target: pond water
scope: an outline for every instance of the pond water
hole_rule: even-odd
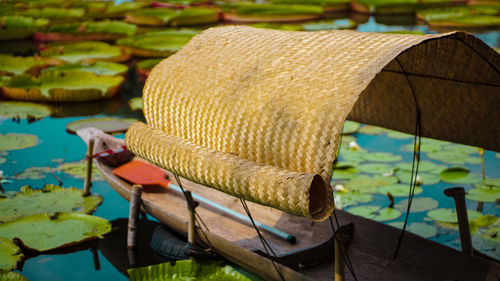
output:
[[[37,189],[48,183],[58,185],[60,179],[65,187],[73,186],[81,188],[83,184],[83,177],[54,169],[63,163],[78,163],[83,159],[86,152],[86,146],[78,137],[66,132],[66,124],[75,120],[86,118],[85,116],[75,116],[71,117],[46,117],[29,124],[26,119],[18,121],[6,118],[0,118],[0,133],[4,134],[12,132],[37,135],[39,144],[30,148],[9,151],[7,155],[0,156],[7,159],[5,163],[0,164],[0,168],[8,178],[16,176],[19,179],[12,179],[12,183],[3,185],[5,192],[18,191],[21,186],[29,185]],[[42,255],[28,259],[21,270],[22,274],[32,281],[39,280],[127,280],[126,276],[113,266],[103,254],[102,251],[98,251],[99,268],[96,269],[93,250],[87,248],[76,252],[65,254]],[[142,119],[141,113],[129,111],[126,101],[131,97],[140,95],[140,84],[135,82],[135,78],[130,78],[131,82],[123,87],[120,98],[109,101],[104,104],[82,105],[71,108],[65,108],[66,112],[73,113],[86,110],[88,115],[129,117]],[[371,152],[389,152],[401,155],[404,161],[411,162],[412,153],[404,150],[404,146],[413,143],[411,138],[398,139],[390,138],[386,134],[376,135],[358,133],[353,134],[359,147]],[[110,220],[127,217],[129,204],[109,187],[107,183],[98,177],[94,177],[92,192],[99,194],[104,198],[103,203],[94,214]],[[442,182],[426,185],[424,180],[423,191],[415,197],[430,197],[438,201],[438,208],[453,208],[453,200],[443,195],[443,190],[456,184]],[[427,33],[434,33],[425,26],[403,25],[386,25],[377,23],[373,17],[357,27],[359,31],[417,30]],[[458,249],[459,243],[457,231],[451,228],[439,228],[439,235],[429,238]],[[486,177],[500,179],[500,160],[492,151],[485,151]],[[489,45],[496,47],[500,46],[500,32],[497,30],[475,34]],[[375,205],[386,207],[390,202],[386,195],[373,193],[373,200],[359,205]],[[419,222],[433,225],[424,212],[411,213],[409,222]],[[495,203],[484,203],[482,210],[483,214],[500,215],[500,210]],[[467,163],[459,166],[467,167],[474,174],[481,175],[481,165]],[[52,167],[54,171],[32,169],[30,174],[19,175],[26,170],[33,167]],[[469,209],[476,209],[478,204],[474,201],[467,200]],[[404,220],[404,214],[386,222],[390,223]],[[422,153],[422,159],[440,163],[439,161],[429,158],[426,153]],[[406,198],[394,196],[396,204]],[[468,156],[479,157],[476,150]],[[463,185],[469,190],[473,185]],[[346,206],[347,210],[357,206]],[[341,152],[341,160],[346,160]],[[349,183],[344,186],[349,189]],[[445,164],[449,167],[455,165]],[[342,180],[337,182],[343,184]]]

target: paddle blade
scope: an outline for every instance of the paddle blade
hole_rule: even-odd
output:
[[[114,169],[113,172],[116,175],[134,184],[139,184],[144,186],[153,185],[159,185],[167,188],[170,182],[167,178],[167,175],[165,171],[158,167],[143,161],[134,160],[129,162]]]

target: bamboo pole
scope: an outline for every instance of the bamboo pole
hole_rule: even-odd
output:
[[[86,196],[90,195],[90,189],[92,185],[91,178],[92,180],[92,167],[93,157],[94,143],[94,139],[90,139],[88,145],[88,149],[86,157],[87,162],[86,169],[86,175],[84,183],[84,188],[83,195]]]
[[[453,198],[455,202],[455,206],[457,215],[459,230],[462,252],[467,253],[465,254],[473,255],[473,250],[470,231],[467,211],[465,197],[465,192],[464,188],[460,187],[455,187],[453,188],[449,188],[444,191],[445,195]]]
[[[138,227],[138,214],[140,209],[142,190],[142,185],[133,185],[132,190],[130,202],[129,215],[128,227],[127,240],[127,248],[132,249],[136,247],[136,234]]]
[[[345,267],[344,260],[342,256],[341,248],[343,248],[343,244],[340,240],[339,234],[337,234],[334,240],[334,252],[335,250],[334,257],[334,264],[335,276],[334,280],[337,281],[344,281],[345,275]]]
[[[188,243],[192,245],[196,244],[195,243],[195,210],[196,206],[191,193],[190,191],[185,191],[185,194],[187,203],[187,207],[189,212],[188,233]],[[190,255],[190,260],[194,262],[194,257]]]

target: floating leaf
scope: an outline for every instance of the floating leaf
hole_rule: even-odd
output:
[[[482,228],[490,226],[498,220],[498,217],[494,215],[490,214],[488,214],[480,217],[471,221],[471,224],[473,224],[477,227]]]
[[[27,9],[20,12],[21,15],[24,16],[36,18],[44,18],[53,19],[70,18],[77,19],[82,17],[86,12],[82,9],[70,9],[64,8],[48,7],[44,7],[40,9]]]
[[[162,59],[178,51],[194,36],[200,32],[196,30],[167,30],[165,31],[154,31],[139,35],[124,38],[117,40],[117,44],[124,46],[131,47],[132,54],[136,56],[147,57],[162,57]],[[144,69],[143,66],[147,62],[142,62],[137,65],[139,68]],[[149,61],[149,63],[153,63],[155,61]],[[150,69],[155,65],[151,65],[149,69]]]
[[[424,223],[421,223],[415,222],[410,224],[409,224],[406,229],[406,230],[423,237],[426,238],[430,238],[435,236],[439,233],[439,229],[435,226]],[[398,228],[402,228],[403,226],[403,222],[393,222],[395,223],[390,223],[390,225]]]
[[[98,60],[108,60],[121,61],[128,58],[128,56],[124,56],[122,49],[120,47],[111,45],[104,42],[94,41],[81,41],[79,42],[61,42],[49,44],[41,52],[41,56],[56,58],[71,63],[75,63],[84,61],[91,62]],[[69,66],[59,66],[66,69]]]
[[[427,153],[427,157],[447,163],[457,165],[464,165],[469,157],[469,154],[464,153],[455,151],[438,150],[440,151],[435,151]]]
[[[144,110],[143,109],[142,97],[133,97],[135,98],[131,98],[128,102],[128,104],[131,110],[140,111]]]
[[[421,212],[437,208],[439,203],[435,200],[431,198],[425,197],[420,197],[416,198],[413,198],[411,206],[411,212]],[[408,204],[408,199],[406,199],[395,205],[397,206],[394,206],[402,211],[406,212]],[[407,194],[405,195],[408,195],[408,191]]]
[[[472,243],[474,248],[484,254],[500,262],[500,227],[493,227],[484,232],[476,232],[472,237]]]
[[[362,164],[356,167],[361,171],[366,173],[377,174],[385,174],[390,173],[393,171],[393,167],[394,166],[383,163],[372,163],[368,164]]]
[[[0,224],[0,237],[4,237],[10,239],[19,238],[26,247],[39,251],[45,251],[72,245],[88,240],[100,237],[111,230],[111,226],[109,222],[102,218],[85,214],[73,213],[56,213],[55,215],[45,214],[39,214],[28,216],[2,224]],[[36,225],[36,227],[31,226]]]
[[[123,65],[118,63],[102,61],[96,61],[98,62],[88,63],[62,64],[62,65],[50,67],[43,70],[42,72],[55,71],[84,71],[93,73],[97,75],[107,75],[111,76],[116,75],[122,75],[126,73],[128,69],[127,65]]]
[[[0,116],[4,117],[15,118],[32,118],[39,119],[50,115],[50,108],[46,105],[27,102],[9,101],[0,101]]]
[[[125,19],[128,22],[141,25],[156,26],[162,26],[166,25],[175,26],[182,26],[200,24],[205,24],[214,23],[219,20],[218,9],[201,7],[190,7],[183,9],[152,8],[144,9],[128,12]]]
[[[93,118],[82,119],[71,122],[66,125],[66,130],[71,133],[75,134],[77,130],[84,128],[93,127],[103,131],[107,133],[117,133],[126,131],[130,125],[138,121],[137,119],[129,118],[102,117],[95,117]]]
[[[15,56],[4,54],[0,54],[0,74],[4,73],[9,74],[20,74],[24,73],[31,68],[38,65],[43,65],[43,63],[34,57],[27,57]]]
[[[0,280],[5,281],[28,281],[28,279],[19,273],[12,271],[8,271],[0,270]]]
[[[394,184],[397,182],[397,178],[390,176],[375,176],[371,177],[366,175],[361,175],[354,177],[349,181],[345,183],[346,187],[350,190],[357,190],[361,192],[375,192],[377,187],[382,186]]]
[[[376,135],[383,134],[387,132],[387,129],[381,127],[369,125],[363,125],[358,131],[359,133],[371,135]]]
[[[228,281],[232,280],[237,281],[241,281],[262,280],[257,277],[245,272],[245,274],[228,265],[222,266],[221,263],[212,261],[199,261],[181,260],[176,262],[174,266],[169,263],[160,264],[139,268],[132,268],[128,270],[130,281],[137,281],[170,280],[205,280],[209,281],[213,280]]]
[[[26,134],[11,133],[7,134],[3,134],[5,135],[0,134],[0,150],[16,150],[23,149],[35,146],[38,144],[38,138],[36,135]]]
[[[354,21],[350,19],[339,19],[337,20],[326,20],[308,23],[303,24],[303,30],[308,31],[330,30],[349,29],[353,29],[357,27],[357,23]]]
[[[375,220],[380,221],[387,221],[395,219],[401,216],[401,212],[392,208],[381,208],[380,206],[368,205],[365,206],[358,206],[348,209],[348,213],[349,212],[356,215],[365,217],[366,218]]]
[[[0,164],[3,164],[7,162],[7,158],[1,157],[0,158]]]
[[[372,195],[368,193],[362,193],[358,191],[354,191],[346,192],[339,191],[334,194],[335,197],[339,199],[341,206],[345,207],[347,206],[356,205],[360,203],[366,203],[370,202],[374,199]]]
[[[456,212],[451,209],[447,208],[441,208],[433,210],[432,210],[427,213],[427,216],[431,218],[440,222],[451,223],[458,223],[457,218]],[[468,210],[468,215],[469,221],[471,221],[478,218],[482,216],[483,215],[479,212],[474,210]]]
[[[387,136],[394,139],[410,139],[414,137],[413,135],[408,134],[395,131],[391,130],[388,130]]]
[[[33,189],[29,186],[22,187],[19,193],[10,198],[0,198],[0,222],[6,222],[26,216],[43,213],[68,212],[74,212],[89,213],[97,208],[102,202],[102,198],[98,196],[83,196],[83,190],[72,187],[65,188],[50,184],[41,189]]]
[[[440,174],[440,177],[443,181],[451,183],[462,184],[478,183],[482,181],[482,179],[479,175],[471,174],[470,174],[468,169],[461,167],[452,167],[442,171]]]
[[[22,253],[20,248],[10,240],[5,238],[0,237],[0,270],[8,270],[15,269],[17,265],[24,257]],[[2,276],[2,272],[0,271],[0,280],[4,280]]]
[[[417,184],[422,183],[420,184],[427,185],[432,185],[437,183],[441,180],[440,179],[436,174],[426,173],[418,173],[417,178]],[[407,171],[399,171],[395,173],[398,178],[399,178],[402,183],[408,183],[408,185],[411,181],[411,172]]]
[[[446,166],[436,164],[430,161],[420,161],[418,167],[418,171],[421,172],[439,173],[443,170],[446,169]],[[396,164],[396,167],[401,170],[406,171],[412,171],[413,164],[410,162],[403,162]]]
[[[409,184],[391,184],[393,185],[381,186],[377,188],[377,193],[385,194],[389,193],[393,196],[398,197],[408,196],[409,194],[409,188],[410,190]],[[419,186],[415,186],[414,194],[416,195],[422,193],[423,189]]]
[[[4,41],[3,43],[4,45],[6,40],[14,40],[28,38],[32,37],[33,32],[46,26],[50,22],[46,19],[34,19],[34,18],[15,15],[11,16],[5,15],[7,16],[0,16],[0,21],[2,24],[2,28],[0,28],[0,41]],[[16,45],[19,46],[19,42],[16,42]],[[15,13],[15,11],[11,11],[11,13]],[[3,7],[7,6],[4,3]]]
[[[467,190],[467,194],[466,197],[467,199],[482,202],[496,202],[500,197],[500,188],[498,187],[492,187],[484,185],[480,184],[482,185],[477,185],[475,188]]]
[[[347,135],[355,133],[360,127],[360,124],[357,122],[352,121],[348,120],[346,120],[343,126],[342,133],[342,134]]]
[[[333,171],[332,172],[332,179],[349,179],[357,175],[358,171],[359,172],[357,168],[352,166],[345,166],[343,167],[335,167]]]
[[[484,184],[488,186],[490,186],[499,187],[500,189],[500,178],[487,178],[484,180]]]
[[[402,160],[402,156],[391,153],[385,152],[374,152],[372,153],[365,153],[363,154],[363,158],[368,161],[379,162],[393,162]]]
[[[451,144],[448,142],[426,138],[422,138],[420,145],[420,151],[423,152],[430,152],[437,151],[441,150],[444,145]],[[409,144],[405,146],[404,145],[405,150],[412,152],[414,151],[414,144]]]
[[[16,173],[13,177],[15,179],[27,179],[36,180],[45,178],[45,173],[50,173],[52,168],[48,167],[29,167],[24,170],[24,171],[20,173]]]
[[[70,175],[77,178],[85,178],[86,174],[86,161],[82,161],[78,162],[73,162],[65,163],[55,169],[58,171],[60,171]],[[102,176],[100,172],[94,164],[92,167],[92,180],[103,180]]]

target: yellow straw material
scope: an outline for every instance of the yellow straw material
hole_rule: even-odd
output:
[[[500,59],[498,55],[477,39],[464,33],[453,33],[427,36],[362,33],[347,31],[299,32],[269,30],[246,27],[220,27],[210,29],[192,39],[184,48],[155,67],[147,80],[143,94],[144,112],[148,125],[134,125],[127,134],[127,143],[132,151],[187,178],[244,198],[319,221],[328,217],[334,209],[329,179],[343,123],[348,118],[411,133],[415,130],[417,107],[420,113],[423,135],[498,149],[499,124],[498,107]],[[477,116],[490,113],[494,120],[486,125]]]

